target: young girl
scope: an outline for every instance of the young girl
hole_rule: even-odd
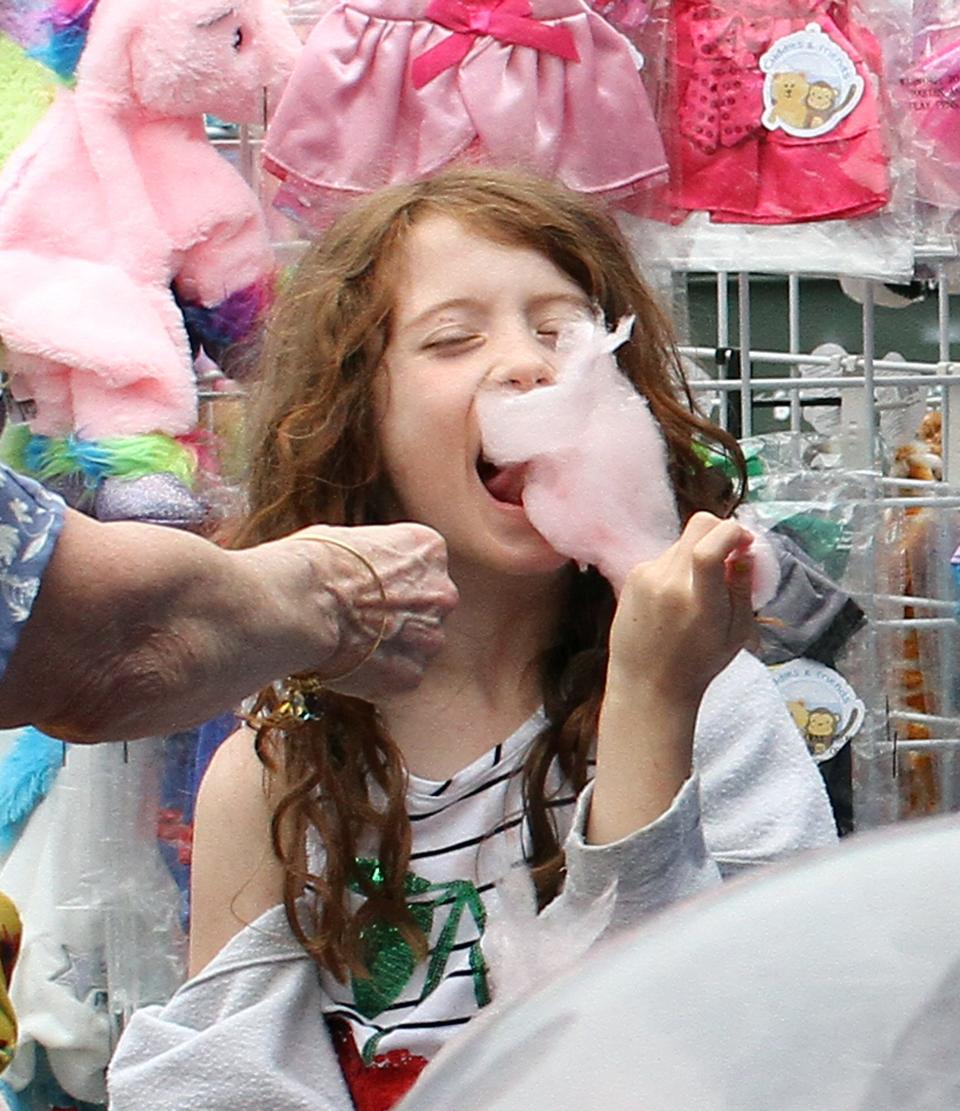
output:
[[[396,1102],[426,1064],[489,1000],[502,1001],[563,948],[568,957],[735,872],[835,838],[821,780],[764,668],[743,649],[751,630],[749,534],[727,518],[736,498],[704,470],[693,443],[712,443],[740,462],[735,442],[693,413],[666,323],[611,219],[578,196],[540,181],[503,173],[462,170],[382,192],[358,204],[308,253],[281,299],[268,334],[254,424],[250,515],[242,541],[251,544],[318,520],[338,527],[410,519],[442,533],[460,600],[446,624],[445,642],[418,688],[369,703],[350,697],[350,677],[320,685],[303,676],[262,694],[257,716],[218,751],[203,786],[196,815],[190,981],[164,1009],[135,1014],[112,1066],[113,1111],[190,1108],[388,1108]],[[668,442],[671,475],[685,530],[672,549],[632,572],[617,602],[605,580],[557,555],[531,527],[518,500],[519,477],[484,460],[473,402],[485,384],[525,390],[551,382],[556,334],[567,323],[599,308],[609,324],[635,313],[634,337],[617,352],[622,370],[647,398]]]

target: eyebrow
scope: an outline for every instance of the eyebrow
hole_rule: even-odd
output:
[[[435,316],[452,309],[474,307],[479,303],[479,299],[471,298],[452,298],[431,306],[403,325],[404,330],[421,326]],[[557,303],[569,305],[576,308],[590,310],[591,306],[590,300],[585,293],[581,295],[558,291],[540,295],[531,299],[530,306],[534,309]]]
[[[209,28],[236,14],[236,9],[233,5],[228,7],[217,9],[214,14],[199,20],[195,25],[199,28]]]

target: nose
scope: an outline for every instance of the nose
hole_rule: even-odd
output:
[[[519,393],[525,393],[536,388],[554,384],[556,378],[554,369],[544,357],[541,351],[533,350],[519,355],[514,354],[492,370],[488,378],[488,383],[492,386]]]

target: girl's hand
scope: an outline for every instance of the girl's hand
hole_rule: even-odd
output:
[[[666,694],[673,701],[697,705],[710,682],[749,641],[755,624],[751,602],[752,560],[749,551],[753,536],[738,523],[701,512],[692,516],[678,541],[656,559],[639,565],[629,574],[620,597],[610,636],[610,663],[608,684],[642,684],[649,692]]]
[[[691,772],[695,723],[702,695],[711,681],[749,640],[753,626],[751,598],[752,565],[748,550],[753,536],[737,523],[700,512],[690,519],[679,540],[657,559],[636,566],[627,577],[611,629],[607,683],[599,721],[596,776],[587,833],[589,842],[603,844],[618,841],[662,816]]]

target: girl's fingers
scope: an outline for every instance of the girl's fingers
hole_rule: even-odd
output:
[[[694,546],[691,553],[695,575],[708,581],[710,585],[718,587],[726,584],[728,563],[750,562],[749,549],[753,540],[752,534],[736,522],[731,520],[717,521],[714,527],[701,536]]]
[[[694,514],[688,521],[677,543],[679,549],[693,549],[707,536],[719,526],[730,523],[707,512],[701,511]]]
[[[751,638],[755,631],[755,619],[753,607],[753,559],[748,555],[736,556],[725,565],[728,569],[727,580],[730,609],[730,625],[731,635],[736,639],[746,641]]]
[[[725,520],[705,534],[697,544],[693,554],[695,587],[699,586],[710,604],[718,608],[717,617],[723,615],[730,640],[734,643],[744,643],[751,637],[754,627],[752,596],[754,561],[750,548],[753,542],[753,535],[735,521]]]

